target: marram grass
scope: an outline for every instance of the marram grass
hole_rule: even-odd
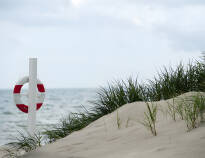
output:
[[[158,108],[156,103],[155,105],[152,101],[151,103],[146,102],[147,110],[148,111],[144,112],[144,120],[139,122],[141,123],[141,124],[145,126],[148,130],[150,130],[153,135],[156,136],[157,134],[156,126],[157,116]]]
[[[193,96],[192,97],[187,99],[184,103],[184,120],[185,120],[188,131],[193,130],[191,129],[197,128],[200,124],[200,123],[204,121],[204,116],[203,116],[205,108],[205,97],[199,93],[197,95]]]
[[[176,112],[182,121],[183,119],[184,121],[184,108],[185,100],[183,99],[179,100],[181,101],[177,101],[176,106]]]
[[[187,66],[184,66],[181,62],[174,70],[172,67],[168,68],[164,67],[153,80],[149,80],[149,82],[146,86],[146,94],[147,98],[151,101],[158,101],[164,99],[169,99],[177,96],[184,93],[192,91],[205,91],[205,67],[203,63],[196,62],[195,64],[190,62]]]
[[[171,67],[169,68],[164,67],[153,80],[149,80],[149,82],[140,84],[137,79],[131,77],[125,81],[117,81],[108,83],[107,87],[102,87],[98,90],[96,99],[89,102],[93,105],[91,109],[87,109],[82,112],[73,114],[72,112],[68,117],[61,121],[57,126],[52,129],[47,129],[44,133],[48,138],[50,142],[56,141],[57,139],[62,138],[68,135],[77,130],[79,130],[85,127],[92,122],[105,115],[111,113],[120,107],[128,103],[139,101],[158,101],[164,99],[169,99],[177,96],[186,92],[193,91],[205,91],[205,67],[203,62],[199,62],[193,63],[190,62],[186,67],[181,62],[175,69]],[[178,106],[174,109],[174,113],[173,117],[177,113],[181,113],[181,118],[184,119],[184,109],[182,112],[182,107]]]
[[[114,111],[125,104],[137,101],[156,101],[168,99],[172,98],[184,93],[192,91],[205,91],[205,60],[202,61],[193,63],[194,62],[190,62],[186,67],[181,62],[175,69],[171,67],[167,68],[165,67],[151,80],[145,83],[139,83],[138,80],[130,77],[127,81],[117,81],[109,83],[107,87],[101,87],[97,93],[96,99],[89,102],[93,105],[91,109],[85,109],[83,106],[84,111],[76,113],[72,113],[68,116],[60,120],[58,124],[50,129],[46,129],[41,135],[45,135],[46,141],[50,143],[71,134],[72,132],[80,130],[99,118]],[[176,106],[176,112],[180,115],[182,119],[186,120],[189,127],[195,127],[195,123],[191,123],[200,116],[203,122],[203,117],[202,113],[192,114],[200,111],[204,111],[204,105],[199,111],[199,107],[193,107],[188,105],[186,109],[184,108],[185,102],[182,102],[182,104]],[[150,131],[155,135],[157,134],[155,125],[156,121],[157,106],[147,104],[147,110],[148,110],[145,114],[145,120],[144,125],[149,127]],[[32,150],[41,145],[39,141],[40,137],[32,138],[22,135],[17,141],[18,146],[28,151]],[[193,108],[198,108],[195,112]]]
[[[22,149],[26,151],[27,152],[28,152],[37,148],[37,147],[41,147],[42,145],[43,139],[43,135],[42,137],[41,133],[37,133],[33,135],[30,135],[28,132],[27,135],[23,133],[19,132],[19,136],[15,138],[17,139],[17,141],[9,144],[10,145],[16,146],[18,150]]]
[[[167,102],[168,106],[167,113],[168,111],[168,113],[174,121],[176,121],[177,107],[176,107],[174,98],[173,98],[171,103]]]

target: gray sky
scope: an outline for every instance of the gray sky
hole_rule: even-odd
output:
[[[141,81],[152,78],[155,73],[163,66],[175,65],[181,61],[187,62],[191,58],[199,59],[201,51],[205,50],[205,0],[112,0],[0,0],[0,72],[1,76],[0,88],[12,88],[19,78],[28,74],[28,57],[38,57],[38,76],[45,84],[47,88],[63,88],[96,87],[104,85],[109,81],[116,79],[125,79],[131,76],[138,76]]]

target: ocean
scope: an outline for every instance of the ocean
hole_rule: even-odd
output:
[[[38,131],[42,131],[46,128],[52,127],[52,125],[56,124],[61,118],[67,116],[71,112],[76,112],[79,110],[81,105],[86,106],[84,107],[88,108],[92,105],[89,105],[88,101],[95,99],[96,95],[96,89],[46,89],[46,95],[43,106],[37,112],[37,120],[36,125]],[[15,137],[19,135],[18,131],[25,132],[25,129],[27,129],[27,121],[28,115],[18,110],[18,109],[14,103],[13,98],[13,90],[0,90],[0,145],[3,145],[13,141]],[[22,97],[22,100],[27,103],[26,97]],[[27,90],[24,90],[25,94]]]

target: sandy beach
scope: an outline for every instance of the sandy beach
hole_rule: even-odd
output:
[[[205,141],[205,128],[204,124],[188,133],[185,122],[177,118],[176,122],[171,119],[170,116],[165,114],[165,110],[167,109],[167,102],[171,103],[172,99],[165,101],[155,102],[161,110],[158,112],[157,119],[157,136],[153,136],[142,124],[138,123],[143,120],[145,109],[146,111],[146,106],[145,102],[137,102],[124,105],[116,111],[99,119],[80,131],[75,132],[70,135],[51,144],[42,147],[23,156],[23,158],[97,158],[146,158],[150,157],[155,158],[194,158],[204,158],[205,150],[204,151]],[[120,122],[120,129],[117,125],[117,111]],[[187,93],[179,97],[189,96],[193,94],[193,93]]]
[[[0,158],[205,158],[205,45],[203,40],[205,35],[205,1],[184,0],[180,1],[162,0],[153,1],[139,0],[8,0],[0,0],[0,72],[1,76],[0,83]]]

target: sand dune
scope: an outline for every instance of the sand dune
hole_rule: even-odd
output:
[[[203,124],[198,128],[188,132],[187,131],[185,123],[179,119],[175,122],[170,118],[160,111],[158,114],[157,129],[158,135],[155,137],[143,126],[138,122],[143,119],[146,108],[146,104],[143,102],[134,102],[136,103],[127,104],[118,109],[118,112],[121,123],[121,128],[118,130],[117,123],[117,113],[116,111],[97,120],[82,130],[75,132],[68,136],[52,144],[47,145],[23,156],[25,158],[47,158],[45,157],[54,158],[146,158],[150,157],[155,158],[205,158],[205,124]],[[159,101],[161,102],[156,102],[161,109],[165,110],[167,107],[167,101]],[[179,97],[189,96],[194,93],[187,93]],[[167,100],[170,102],[173,100]]]

